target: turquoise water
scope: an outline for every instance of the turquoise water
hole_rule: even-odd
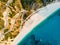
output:
[[[34,28],[32,30],[30,33],[26,35],[22,41],[17,44],[20,45],[60,45],[60,9],[59,9],[52,14],[46,19],[41,23]]]

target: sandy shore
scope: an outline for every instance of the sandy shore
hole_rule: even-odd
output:
[[[44,20],[54,12],[59,8],[60,8],[59,5],[60,3],[52,3],[52,4],[38,10],[40,11],[34,14],[33,13],[33,17],[32,15],[29,20],[25,22],[25,25],[24,25],[22,30],[21,30],[19,34],[12,43],[12,45],[17,45],[18,42],[22,42],[20,41],[29,33],[29,31],[30,33],[33,28]]]

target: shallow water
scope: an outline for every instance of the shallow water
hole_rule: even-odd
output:
[[[60,9],[58,10],[52,14],[46,19],[41,23],[34,28],[33,28],[31,32],[26,36],[25,37],[22,41],[17,44],[20,45],[60,45]]]

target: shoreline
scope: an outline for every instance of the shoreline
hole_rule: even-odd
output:
[[[55,5],[53,2],[52,4],[45,7],[40,10],[38,11],[40,12],[35,13],[35,16],[33,13],[33,17],[32,15],[28,21],[26,21],[25,25],[24,25],[22,30],[21,31],[12,43],[12,45],[15,44],[13,45],[17,45],[18,42],[22,42],[21,41],[30,31],[31,33],[31,31],[34,27],[40,23],[48,17],[59,8],[60,8],[59,4],[60,4],[60,3],[55,3]],[[47,11],[48,9],[48,12],[45,11]],[[53,7],[53,8],[52,9],[52,7]],[[44,9],[45,9],[45,10],[44,11]],[[51,10],[49,10],[49,9],[50,9]],[[48,14],[47,15],[47,13],[48,13]]]

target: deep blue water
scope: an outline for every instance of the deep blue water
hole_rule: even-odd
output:
[[[59,9],[52,14],[46,19],[35,27],[36,28],[33,28],[31,32],[25,36],[23,40],[17,44],[20,45],[60,45],[60,9]]]

